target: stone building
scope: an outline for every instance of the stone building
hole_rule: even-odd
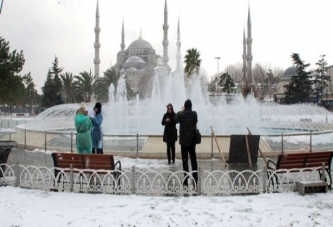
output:
[[[140,87],[140,82],[144,75],[153,76],[155,68],[159,70],[164,67],[166,73],[170,73],[171,69],[169,65],[168,46],[169,45],[168,36],[168,30],[169,28],[168,21],[167,0],[165,0],[164,13],[163,34],[163,56],[156,55],[156,51],[149,42],[142,38],[141,33],[138,39],[133,41],[128,47],[129,48],[125,49],[125,38],[124,21],[122,27],[121,43],[120,45],[121,49],[117,54],[117,63],[110,68],[113,69],[125,76],[127,83],[131,89],[135,93],[139,93],[141,88]],[[95,39],[95,57],[94,61],[95,65],[95,74],[99,72],[99,46],[100,48],[99,39],[99,34],[100,30],[99,25],[99,18],[100,16],[97,2],[96,16]],[[181,61],[180,56],[180,43],[179,20],[178,22],[177,62],[177,66],[179,66]],[[162,65],[158,64],[162,61]]]

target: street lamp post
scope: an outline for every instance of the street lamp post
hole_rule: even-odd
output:
[[[219,60],[222,58],[220,57],[215,57],[216,60],[217,58],[217,78],[219,74]],[[215,85],[215,90],[218,91],[218,81]]]

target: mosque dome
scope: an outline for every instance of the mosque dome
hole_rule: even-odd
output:
[[[138,71],[135,67],[131,67],[126,70],[128,71],[133,71],[131,72]]]
[[[126,63],[144,63],[144,60],[141,58],[137,56],[132,56],[126,60]]]
[[[141,38],[138,39],[134,41],[129,45],[128,49],[153,49],[153,48],[150,43],[145,40]]]
[[[293,66],[292,66],[288,68],[284,71],[284,73],[281,79],[282,80],[290,80],[291,76],[295,75],[296,73],[297,75],[297,68]]]
[[[284,73],[283,75],[286,76],[291,76],[297,74],[297,68],[293,66],[288,68],[287,68]]]

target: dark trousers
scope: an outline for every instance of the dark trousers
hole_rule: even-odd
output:
[[[92,148],[92,154],[97,154],[95,153],[100,154],[104,154],[103,151],[103,149],[98,149]]]
[[[175,163],[175,143],[167,143],[167,155],[169,165],[171,162],[172,159],[172,163]]]
[[[192,169],[192,171],[198,171],[197,170],[197,161],[196,157],[195,146],[181,146],[181,152],[182,158],[183,170],[185,171],[184,176],[185,176],[184,183],[185,184],[187,184],[189,168],[188,163],[188,154],[190,154],[191,163]],[[198,180],[198,176],[197,172],[194,172],[192,175],[195,182],[196,184]]]

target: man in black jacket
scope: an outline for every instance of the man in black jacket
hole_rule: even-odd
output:
[[[193,173],[193,178],[196,185],[198,178],[197,169],[196,150],[195,152],[196,143],[194,137],[194,132],[196,127],[197,121],[197,113],[194,111],[192,111],[192,104],[190,99],[185,101],[184,106],[177,114],[178,121],[180,125],[179,129],[180,133],[179,142],[181,146],[181,150],[183,169],[185,171],[184,176],[185,176],[183,184],[187,185],[189,167],[188,166],[188,153],[190,154],[191,164]]]

